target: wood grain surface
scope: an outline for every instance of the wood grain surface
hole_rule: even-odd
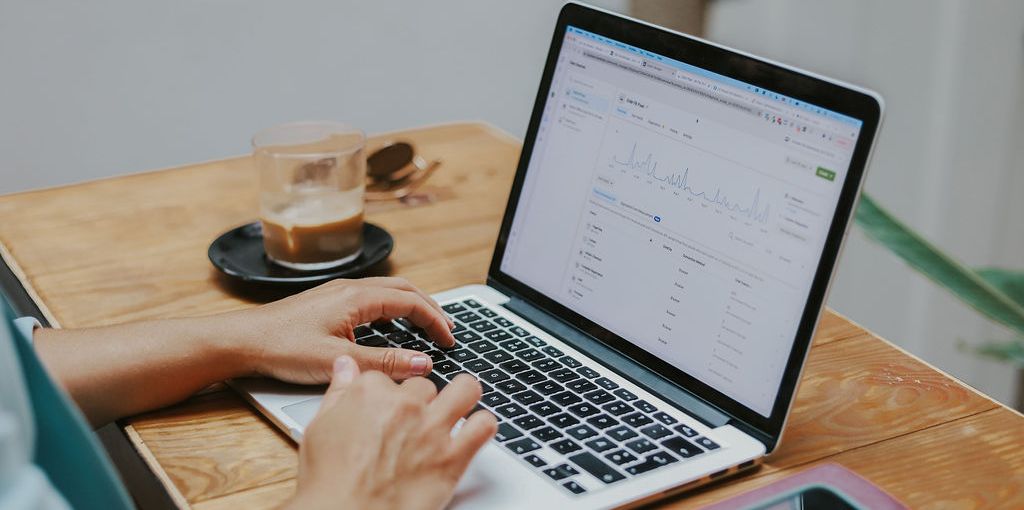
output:
[[[762,485],[820,462],[838,462],[865,476],[914,508],[1024,508],[1024,418],[897,348],[830,310],[822,318],[781,447],[756,472],[664,502],[671,508],[692,508]],[[266,298],[245,297],[226,284],[206,259],[206,247],[219,233],[256,217],[256,179],[247,156],[62,187],[0,197],[0,251],[55,325],[83,327],[150,318],[201,315],[251,306]],[[423,157],[443,159],[443,166],[423,190],[420,204],[381,203],[369,205],[367,219],[388,229],[396,238],[396,250],[377,273],[403,275],[430,292],[484,280],[519,152],[519,141],[484,124],[464,123],[423,128],[376,136],[370,145],[401,139],[413,142]],[[296,446],[235,394],[221,386],[166,409],[125,421],[139,451],[166,483],[176,502],[202,509],[277,507],[295,490]]]

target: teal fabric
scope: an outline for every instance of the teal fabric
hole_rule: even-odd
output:
[[[34,418],[34,444],[33,461],[72,507],[78,509],[105,509],[116,510],[133,508],[130,498],[114,471],[112,465],[87,422],[65,393],[54,384],[36,356],[30,340],[15,328],[13,323],[14,315],[9,305],[3,301],[5,321],[0,327],[7,331],[0,331],[0,341],[9,341],[14,344],[21,367],[27,395]]]

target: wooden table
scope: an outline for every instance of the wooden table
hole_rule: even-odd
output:
[[[759,486],[821,462],[839,462],[869,479],[914,508],[1024,508],[1024,417],[830,311],[823,317],[781,448],[755,473],[669,501],[671,508],[693,507]],[[222,231],[254,218],[257,185],[248,158],[243,157],[0,197],[0,241],[4,259],[51,323],[65,327],[80,327],[151,318],[205,314],[253,306],[254,302],[228,292],[205,256],[207,245]],[[519,141],[487,125],[466,123],[417,129],[375,138],[412,140],[424,156],[444,158],[444,165],[425,190],[434,200],[423,205],[373,204],[367,217],[394,233],[397,249],[381,271],[405,276],[429,292],[483,281],[519,152]],[[295,486],[296,447],[230,390],[220,387],[176,406],[123,421],[128,437],[178,505],[201,509],[273,507],[288,498]]]

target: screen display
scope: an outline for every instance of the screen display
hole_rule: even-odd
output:
[[[770,416],[862,125],[859,120],[570,26],[564,36],[500,266],[501,271],[766,417]]]

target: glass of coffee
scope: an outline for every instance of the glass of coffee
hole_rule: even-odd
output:
[[[260,213],[266,254],[272,262],[288,268],[300,270],[320,270],[336,267],[355,260],[362,253],[364,197],[366,175],[365,136],[362,131],[335,122],[300,122],[281,125],[261,131],[253,137],[253,159],[260,176]]]

